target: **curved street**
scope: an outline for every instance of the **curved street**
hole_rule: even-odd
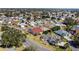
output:
[[[32,46],[37,49],[35,50],[37,51],[50,51],[50,50],[38,44],[34,41],[32,40],[26,39],[26,42],[23,44],[27,47]]]

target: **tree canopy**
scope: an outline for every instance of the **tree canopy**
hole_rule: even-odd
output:
[[[60,26],[56,26],[50,29],[53,31],[55,31],[60,30]]]
[[[71,26],[78,24],[74,21],[74,18],[73,20],[70,16],[69,18],[66,18],[64,22],[68,25]]]
[[[22,33],[22,31],[18,30],[17,29],[8,27],[9,28],[5,31],[3,33],[1,37],[3,39],[1,41],[3,46],[7,47],[12,46],[18,47],[22,45],[22,44],[25,40],[26,38],[25,34]]]

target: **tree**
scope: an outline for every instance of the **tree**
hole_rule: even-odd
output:
[[[46,34],[51,33],[51,30],[46,30],[48,31],[44,31],[43,34]]]
[[[48,15],[46,16],[42,16],[43,19],[48,18],[50,18],[50,16]]]
[[[65,31],[70,31],[73,26],[67,25],[65,29],[67,30]]]
[[[60,30],[60,26],[56,26],[50,29],[53,31],[55,31]]]
[[[76,44],[79,49],[79,34],[78,32],[75,36],[74,34],[74,39],[73,37],[75,44],[76,42]]]
[[[3,46],[7,47],[12,46],[10,47],[14,46],[17,47],[21,46],[23,42],[24,42],[26,38],[25,34],[24,34],[19,30],[12,28],[8,27],[10,28],[3,32],[3,33],[1,37],[3,39],[1,41]]]
[[[68,25],[71,26],[78,24],[74,21],[74,18],[73,20],[70,16],[69,18],[66,18],[64,22]]]
[[[10,28],[6,25],[8,24],[3,24],[1,28],[1,31],[5,31],[9,29]]]
[[[70,17],[68,18],[66,18],[64,22],[66,25],[66,30],[69,31],[70,31],[71,28],[75,25],[77,25],[77,22],[73,21],[75,20]]]
[[[43,34],[48,34],[48,31],[44,31]]]
[[[79,12],[76,12],[75,16],[76,14],[76,17],[79,17]]]
[[[55,17],[51,17],[51,20],[56,19]]]

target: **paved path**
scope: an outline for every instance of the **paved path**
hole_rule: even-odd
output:
[[[79,48],[75,48],[71,46],[73,52],[74,51],[79,51]]]

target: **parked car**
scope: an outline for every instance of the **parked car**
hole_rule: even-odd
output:
[[[75,48],[78,48],[78,46],[76,42],[74,41],[69,41],[69,44]]]
[[[57,42],[51,39],[52,40],[47,40],[47,42],[51,45],[55,45]]]

